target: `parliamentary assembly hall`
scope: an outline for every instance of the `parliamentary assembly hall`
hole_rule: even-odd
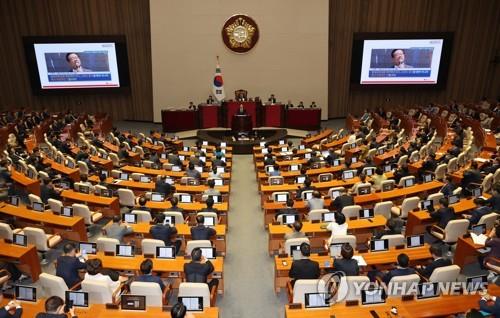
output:
[[[0,0],[0,291],[0,318],[500,318],[500,0]]]

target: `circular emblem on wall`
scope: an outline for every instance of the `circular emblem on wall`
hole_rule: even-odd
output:
[[[231,17],[226,21],[222,29],[222,36],[224,44],[232,51],[238,53],[245,53],[251,50],[256,44],[259,38],[259,30],[257,25],[253,19],[245,15],[238,14]]]

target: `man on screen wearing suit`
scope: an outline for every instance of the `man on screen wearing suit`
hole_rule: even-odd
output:
[[[74,52],[71,52],[66,54],[66,59],[71,68],[68,72],[92,72],[92,70],[84,68],[81,64],[81,62],[80,58],[78,54]]]
[[[403,49],[395,49],[391,51],[391,55],[393,62],[394,66],[392,67],[398,69],[408,68],[412,68],[414,67],[405,63],[405,53]]]

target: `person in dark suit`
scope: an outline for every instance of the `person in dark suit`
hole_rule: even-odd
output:
[[[275,215],[275,219],[277,219],[279,215],[288,214],[298,214],[298,213],[297,209],[293,208],[294,204],[294,200],[290,198],[289,198],[286,203],[286,207],[283,209],[278,210],[278,211]]]
[[[272,165],[274,166],[275,162],[275,160],[272,155],[273,154],[268,153],[267,155],[266,153],[266,156],[264,160],[264,164],[265,166]]]
[[[200,283],[207,283],[210,291],[213,287],[217,288],[219,281],[215,278],[211,279],[208,283],[208,276],[214,271],[214,267],[210,260],[206,260],[202,253],[201,248],[194,248],[191,253],[191,262],[184,264],[184,271],[185,277],[187,282]]]
[[[159,193],[164,194],[165,197],[169,197],[174,191],[175,193],[175,187],[165,181],[167,180],[167,175],[163,175],[156,181],[155,186],[155,192]]]
[[[429,249],[431,254],[433,258],[432,262],[426,266],[422,266],[418,265],[416,269],[420,274],[426,278],[429,278],[432,274],[435,269],[441,267],[448,266],[452,264],[450,260],[442,257],[442,250],[440,245],[433,244],[435,245],[431,245]]]
[[[438,222],[437,226],[443,229],[445,228],[448,222],[456,218],[455,210],[451,207],[447,206],[449,205],[448,198],[444,197],[439,200],[440,207],[437,211],[430,213],[431,218],[438,221]]]
[[[52,180],[48,179],[44,179],[40,188],[40,197],[43,203],[46,204],[48,203],[48,199],[54,199],[59,200],[61,199],[60,194],[60,192],[55,189],[52,183]]]
[[[387,221],[386,227],[387,225],[387,229],[376,231],[374,237],[376,239],[381,239],[382,236],[386,235],[390,235],[401,234],[403,229],[404,223],[404,221],[400,219],[392,218]]]
[[[477,207],[472,211],[470,215],[466,214],[462,215],[465,216],[463,217],[469,219],[470,225],[475,225],[480,221],[481,217],[492,212],[491,208],[487,206],[487,203],[485,199],[481,198],[475,198],[473,202],[475,203]]]
[[[145,196],[141,196],[138,201],[139,205],[139,207],[135,209],[137,210],[150,212],[150,214],[152,210],[150,208],[146,207],[146,205],[148,201]]]
[[[312,180],[310,178],[306,177],[306,178],[304,181],[304,185],[297,190],[296,194],[296,198],[299,199],[301,198],[302,194],[302,192],[311,190],[315,190],[316,189],[315,187],[310,184],[312,184]]]
[[[382,281],[387,285],[389,284],[390,280],[394,277],[415,274],[416,272],[413,268],[409,268],[409,262],[410,260],[407,254],[403,253],[402,253],[398,255],[397,260],[397,268],[389,271],[385,273],[380,273],[377,276],[381,277]]]
[[[294,260],[292,263],[291,268],[288,276],[292,279],[291,283],[293,287],[297,280],[304,279],[318,279],[320,276],[320,270],[319,263],[315,261],[309,259],[311,251],[309,244],[304,242],[300,245],[300,249],[301,253],[304,258],[299,260]]]
[[[500,183],[495,183],[492,188],[493,188],[492,195],[487,201],[487,202],[491,208],[495,211],[500,211]]]
[[[247,113],[243,105],[241,104],[239,107],[238,111],[237,112],[238,115],[246,115]]]
[[[212,159],[212,165],[218,167],[218,166],[225,167],[226,165],[226,163],[223,159],[222,161],[222,157],[219,153],[218,155],[216,155],[215,159]]]
[[[125,160],[129,159],[130,156],[129,155],[128,150],[123,142],[121,145],[120,143],[119,149],[117,154],[119,159],[121,160]]]
[[[9,301],[5,306],[0,308],[0,318],[20,318],[23,312],[23,308],[22,310],[21,305],[18,301],[14,300]]]
[[[171,207],[166,210],[168,211],[183,212],[184,210],[182,208],[178,207],[178,199],[177,197],[173,197],[170,199],[171,205]]]
[[[405,164],[400,167],[394,172],[394,179],[396,183],[397,185],[401,179],[402,178],[410,175],[410,173],[407,164]]]
[[[473,161],[472,162],[471,167],[463,173],[463,178],[461,184],[461,186],[465,194],[470,194],[470,190],[469,189],[473,183],[481,183],[482,177],[479,170],[478,171],[478,166],[477,162]]]
[[[441,194],[442,192],[444,196],[449,196],[453,194],[453,192],[456,188],[456,187],[453,182],[453,178],[452,180],[451,176],[446,176],[445,179],[445,184],[440,190]]]
[[[330,203],[330,210],[333,211],[341,212],[343,208],[347,206],[354,205],[354,201],[353,197],[344,192],[339,196],[337,197]]]
[[[186,316],[187,310],[186,306],[182,303],[178,302],[180,303],[177,303],[172,307],[170,312],[171,318],[185,318]]]
[[[58,257],[57,260],[56,275],[64,279],[64,280],[69,289],[76,284],[81,281],[79,274],[79,271],[86,268],[86,263],[79,261],[79,254],[77,254],[75,245],[72,243],[66,243],[63,248],[63,252],[64,254]]]
[[[274,94],[271,94],[268,100],[268,102],[272,103],[270,104],[275,104],[277,101],[277,99],[276,99]]]
[[[433,172],[436,170],[437,166],[436,158],[435,154],[429,154],[426,158],[424,162],[422,164],[422,168],[420,169],[420,173],[421,175],[425,173],[426,172]]]
[[[500,297],[492,296],[488,294],[486,294],[481,298],[479,302],[481,312],[482,311],[490,314],[495,318],[500,318]]]
[[[163,282],[160,277],[152,274],[153,264],[152,260],[150,259],[146,259],[141,263],[140,267],[140,271],[141,275],[137,276],[136,275],[135,281],[142,282],[153,282],[159,284],[160,287],[162,291],[164,290],[165,286]]]
[[[496,259],[500,259],[500,224],[497,224],[492,230],[489,234],[487,239],[485,243],[485,246],[491,248],[490,252],[488,254],[484,259],[484,262],[491,262],[495,265],[500,266],[500,265]],[[484,263],[481,260],[480,264]]]
[[[197,225],[192,227],[191,226],[190,233],[191,231],[192,240],[208,240],[212,237],[216,235],[216,232],[214,228],[208,227],[204,225],[204,216],[202,215],[197,215],[196,217]]]
[[[47,298],[45,302],[45,312],[39,312],[34,318],[67,318],[68,316],[64,311],[65,303],[63,299],[57,296],[52,296]],[[75,314],[74,307],[70,307],[69,310],[69,316],[72,318],[77,318],[77,315]]]
[[[339,158],[339,155],[335,153],[333,148],[329,148],[331,149],[328,149],[328,154],[326,158],[325,159],[326,163],[332,166],[334,165],[334,161]]]
[[[182,162],[179,157],[178,154],[177,150],[173,150],[167,157],[168,161],[168,163],[172,164],[176,166],[182,167]]]
[[[165,218],[165,214],[161,213],[156,216],[154,225],[150,227],[150,233],[153,239],[162,240],[165,244],[165,246],[170,246],[174,245],[176,249],[176,254],[180,253],[180,249],[182,242],[179,240],[175,240],[175,236],[177,235],[177,229],[173,226],[168,225],[170,224],[164,224]]]
[[[342,258],[335,258],[333,265],[335,271],[339,271],[343,272],[347,276],[355,276],[359,275],[359,268],[357,260],[353,259],[354,251],[353,247],[348,243],[344,243],[341,248],[341,254]]]
[[[215,100],[212,95],[209,95],[208,100],[207,98],[206,103],[210,105],[210,104],[214,104],[215,102]]]
[[[212,197],[208,197],[206,201],[205,200],[206,207],[199,211],[202,212],[212,212],[219,213],[218,209],[217,209],[213,207],[214,203],[214,199]]]

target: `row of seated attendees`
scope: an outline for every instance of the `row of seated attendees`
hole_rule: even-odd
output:
[[[19,243],[28,247],[32,243],[42,256],[42,265],[48,262],[47,252],[63,243],[63,255],[56,258],[56,274],[41,273],[39,277],[46,298],[45,305],[46,313],[39,313],[36,317],[65,317],[68,310],[72,317],[77,317],[73,308],[64,308],[66,290],[79,290],[88,292],[90,304],[118,302],[121,294],[132,293],[146,296],[147,306],[161,306],[167,304],[173,288],[178,289],[178,297],[202,296],[196,306],[211,307],[215,306],[215,295],[222,290],[217,277],[222,278],[221,269],[214,274],[215,267],[211,260],[217,259],[219,269],[225,252],[214,247],[221,212],[215,207],[228,200],[228,190],[221,191],[230,178],[232,151],[224,145],[210,146],[206,143],[197,142],[195,147],[182,147],[182,142],[153,131],[147,136],[141,133],[137,135],[112,129],[109,133],[94,130],[94,126],[101,126],[99,119],[69,113],[52,115],[47,112],[8,112],[0,117],[7,124],[14,123],[16,132],[22,131],[22,138],[9,139],[0,159],[0,187],[3,201],[2,210],[1,235],[5,242]],[[56,229],[42,228],[35,220],[33,227],[15,228],[29,218],[28,211],[37,211],[52,216],[63,216],[67,218],[84,218],[87,232],[84,238],[97,234],[91,229],[97,225],[103,235],[92,242],[82,240],[77,244]],[[117,198],[120,206],[111,215],[100,208],[84,201],[68,205],[72,200],[64,195],[70,191],[98,198]],[[1,284],[4,291],[26,280],[30,275],[11,262],[5,261],[2,265],[4,275]],[[111,255],[142,259],[136,273],[114,271],[104,266]],[[183,253],[186,259],[182,263],[181,276],[161,276],[170,266],[157,268],[156,259],[180,260]],[[18,301],[11,301],[0,313],[0,317],[20,317],[23,309]],[[35,134],[34,130],[48,123],[44,139],[29,147],[26,140]],[[194,310],[180,301],[171,310],[171,317],[184,317],[187,310]],[[5,210],[21,212],[20,219],[6,217]],[[143,169],[146,173],[136,173],[124,171],[127,167]],[[190,193],[177,192],[177,188],[193,186]],[[181,235],[177,227],[188,225],[188,232]],[[33,188],[25,188],[26,182],[40,187],[33,194]],[[198,204],[194,210],[185,211],[182,206]],[[161,203],[165,208],[149,207],[150,203]],[[71,137],[69,129],[76,126],[76,136]],[[151,283],[158,285],[158,289],[152,287],[140,283]],[[149,301],[160,295],[160,302]],[[47,237],[47,241],[40,240],[40,234]],[[196,222],[191,226],[191,214]],[[132,184],[131,189],[121,183]]]
[[[329,272],[342,272],[347,278],[355,276],[380,286],[389,284],[393,278],[401,276],[409,282],[416,277],[416,282],[436,282],[446,276],[446,280],[456,280],[463,269],[455,265],[451,246],[456,247],[458,238],[484,235],[483,246],[490,248],[479,255],[477,260],[482,270],[489,270],[488,281],[498,283],[500,247],[498,214],[500,210],[500,158],[497,146],[487,151],[475,143],[474,132],[462,124],[462,118],[454,113],[463,110],[462,106],[452,106],[444,115],[439,113],[441,109],[433,104],[422,108],[410,110],[414,127],[408,133],[400,125],[406,114],[378,109],[376,113],[367,111],[357,120],[360,125],[347,132],[343,129],[336,133],[332,131],[308,137],[316,142],[308,143],[307,138],[296,148],[291,141],[280,141],[279,145],[264,144],[254,148],[254,160],[261,189],[264,212],[273,216],[272,224],[265,223],[270,233],[270,253],[276,251],[272,246],[277,237],[282,237],[275,265],[276,285],[286,272],[290,278],[288,290],[291,303],[308,304],[305,295],[313,284],[318,291],[318,284],[306,281],[324,279]],[[390,253],[398,259],[394,265],[384,264],[360,265],[358,257],[392,249],[409,248],[411,239],[416,239],[423,250],[427,249],[432,262],[426,264],[425,258],[412,259],[412,253]],[[500,314],[500,300],[487,294],[480,301],[480,309],[487,313]],[[446,119],[448,113],[455,115],[449,122],[446,136],[438,136],[438,128],[432,126],[430,116],[441,116]],[[426,222],[424,228],[412,234],[409,223],[414,214],[421,211]],[[371,221],[365,224],[368,233],[360,232],[360,222],[351,230],[349,223],[363,220]],[[378,214],[385,219],[383,228],[372,226]],[[430,182],[435,184],[420,192],[411,190]],[[318,240],[326,230],[331,236],[322,240],[325,244],[317,244]],[[386,123],[374,130],[375,119]],[[466,113],[480,119],[479,110]],[[396,193],[400,190],[409,189],[406,195]],[[487,117],[490,124],[495,118]],[[285,231],[277,227],[289,227]],[[384,192],[394,194],[382,196]],[[292,312],[290,304],[287,314]],[[394,198],[391,202],[384,197]],[[311,226],[319,222],[318,227]]]

